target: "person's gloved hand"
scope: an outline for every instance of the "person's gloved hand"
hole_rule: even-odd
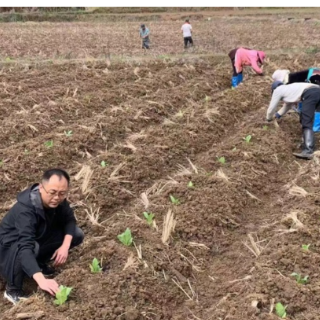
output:
[[[280,119],[281,117],[281,115],[277,112],[275,115],[276,120],[277,119]]]

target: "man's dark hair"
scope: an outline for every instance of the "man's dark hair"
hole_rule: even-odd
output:
[[[70,181],[70,177],[68,173],[65,171],[61,169],[57,168],[54,168],[52,169],[47,170],[43,173],[42,180],[47,181],[54,175],[56,175],[61,179],[63,176],[67,181],[69,186]]]

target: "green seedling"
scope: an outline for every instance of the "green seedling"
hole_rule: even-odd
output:
[[[53,140],[48,140],[50,141],[47,141],[44,143],[47,148],[49,148],[53,147]]]
[[[223,164],[225,164],[226,160],[225,161],[225,157],[217,157],[218,161],[219,162]]]
[[[54,304],[59,305],[60,305],[64,304],[67,300],[70,293],[71,293],[72,287],[67,287],[62,285],[59,287],[59,291],[56,294],[56,300],[54,300]]]
[[[206,95],[205,98],[205,102],[208,103],[211,99],[212,98]]]
[[[143,212],[144,217],[146,218],[147,222],[150,226],[153,224],[154,215],[153,213]]]
[[[275,307],[276,311],[276,314],[281,318],[285,318],[286,316],[286,310],[287,306],[285,307],[281,304],[283,303],[278,302]]]
[[[102,267],[101,269],[99,262],[97,258],[94,258],[91,265],[89,265],[90,267],[91,272],[94,273],[100,273],[102,271]]]
[[[269,127],[266,125],[264,125],[263,128],[263,130],[268,130]]]
[[[102,160],[100,164],[102,168],[104,168],[109,164],[105,163],[107,162],[103,160],[103,162]]]
[[[252,136],[250,135],[248,135],[244,138],[243,139],[247,142],[245,143],[250,143]]]
[[[307,251],[309,251],[310,244],[305,245],[307,244],[302,244],[302,250]]]
[[[67,130],[69,131],[64,131],[65,136],[67,137],[71,137],[73,133],[72,130]]]
[[[232,150],[233,152],[237,150],[237,148],[235,146]]]
[[[175,198],[174,196],[170,195],[170,199],[173,204],[175,205],[179,205],[180,203],[179,199]]]
[[[189,181],[187,186],[189,187],[187,188],[193,188],[194,186],[193,182],[191,181]]]
[[[131,231],[128,227],[123,233],[117,236],[121,243],[127,246],[130,246],[132,244],[133,240],[131,233]]]
[[[4,163],[3,164],[3,160],[0,160],[0,167],[2,167]]]
[[[292,273],[291,276],[295,277],[295,278],[297,282],[297,283],[302,284],[306,284],[308,280],[309,276],[308,275],[303,278],[302,278],[301,274],[297,273]]]

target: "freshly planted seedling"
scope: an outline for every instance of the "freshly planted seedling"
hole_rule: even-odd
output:
[[[180,203],[179,199],[175,198],[174,196],[170,195],[170,199],[173,204],[175,205],[179,205]]]
[[[90,267],[91,272],[94,273],[100,273],[102,271],[102,267],[101,269],[99,262],[97,258],[94,258],[91,265],[89,265]]]
[[[281,304],[283,303],[278,302],[275,307],[276,311],[276,314],[281,318],[285,318],[286,316],[286,310],[287,306],[285,307]]]
[[[237,149],[235,146],[232,150],[232,151],[236,151]]]
[[[305,245],[307,244],[302,244],[302,250],[305,251],[309,251],[310,244]]]
[[[143,212],[144,217],[146,218],[147,222],[150,226],[153,224],[154,215],[153,213]]]
[[[72,130],[67,130],[69,131],[64,131],[64,133],[67,137],[71,137],[73,133]]]
[[[225,164],[226,161],[224,156],[222,157],[217,157],[218,161],[219,162],[223,164]]]
[[[102,168],[105,168],[107,165],[106,161],[103,160],[103,162],[102,160],[100,164]]]
[[[70,293],[71,293],[72,287],[67,287],[62,285],[59,287],[59,291],[56,294],[56,300],[54,300],[54,302],[56,305],[60,305],[64,304],[67,300]]]
[[[268,130],[269,127],[266,125],[264,125],[263,128],[263,130]]]
[[[250,143],[252,136],[250,135],[248,135],[244,138],[243,139],[247,142],[245,143]]]
[[[308,280],[309,276],[308,275],[303,278],[302,278],[301,274],[297,273],[292,273],[291,276],[295,277],[295,278],[297,282],[297,283],[302,284],[306,284]]]
[[[205,98],[205,102],[208,103],[211,99],[211,97],[206,95]]]
[[[121,243],[127,246],[130,246],[132,244],[133,240],[131,233],[131,231],[128,227],[123,233],[117,236]]]
[[[47,148],[49,148],[53,147],[53,140],[48,140],[50,141],[47,141],[44,143]]]
[[[191,181],[189,181],[187,186],[189,187],[187,188],[193,188],[194,186],[193,182]]]
[[[0,160],[0,167],[4,166],[3,165],[3,160]]]

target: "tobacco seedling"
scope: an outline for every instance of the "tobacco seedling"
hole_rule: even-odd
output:
[[[309,276],[308,275],[303,278],[302,278],[301,274],[297,273],[292,273],[291,276],[295,277],[296,280],[298,284],[306,284],[308,280]]]
[[[225,157],[217,157],[218,161],[219,162],[223,164],[225,164],[226,160],[225,161]]]
[[[264,125],[263,128],[263,130],[268,130],[268,126],[266,125]]]
[[[4,166],[3,165],[3,160],[0,160],[0,167]]]
[[[70,293],[71,293],[72,287],[67,287],[62,285],[59,287],[59,291],[56,294],[56,300],[54,300],[54,304],[59,305],[60,305],[64,304],[67,300]]]
[[[44,143],[47,148],[49,148],[53,147],[53,140],[48,140],[50,141],[47,141]]]
[[[132,244],[133,240],[131,233],[131,231],[128,227],[122,234],[120,234],[117,236],[121,243],[127,246],[130,246]]]
[[[154,214],[153,213],[143,212],[143,214],[147,221],[147,223],[151,226],[153,222],[154,216]]]
[[[191,181],[189,181],[187,186],[189,187],[187,188],[193,188],[194,186],[193,182]]]
[[[286,316],[286,310],[287,306],[285,307],[281,304],[283,303],[278,302],[275,307],[276,311],[276,314],[281,318],[285,318]]]
[[[180,203],[179,199],[175,198],[174,196],[170,195],[170,199],[173,204],[175,205],[179,205]]]
[[[89,265],[90,267],[91,272],[94,273],[100,273],[102,271],[102,267],[101,269],[99,262],[97,258],[94,258],[91,265]]]
[[[250,143],[252,136],[250,135],[248,135],[244,138],[243,139],[247,142],[245,143]]]
[[[102,168],[104,168],[108,165],[107,164],[103,159],[103,162],[102,160],[100,164]]]
[[[73,133],[72,130],[67,130],[69,131],[64,131],[64,133],[67,137],[71,137]]]
[[[309,251],[310,244],[305,245],[307,244],[302,244],[302,250],[307,251]]]

